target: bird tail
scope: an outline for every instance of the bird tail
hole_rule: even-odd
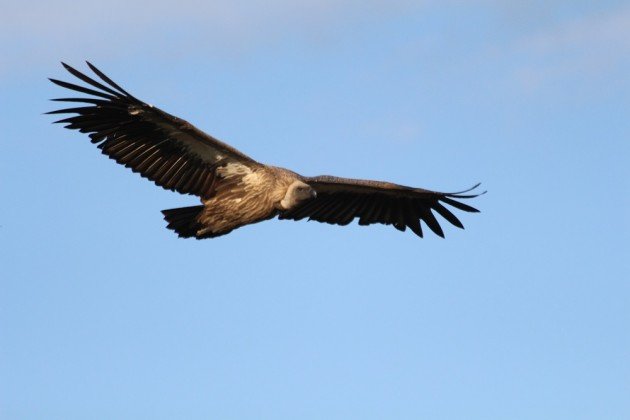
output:
[[[187,238],[192,237],[197,237],[197,232],[204,226],[198,221],[198,217],[203,210],[204,206],[202,205],[187,207],[163,210],[162,211],[164,218],[168,223],[167,228],[175,231],[179,237]]]

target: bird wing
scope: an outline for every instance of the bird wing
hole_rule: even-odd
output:
[[[92,143],[97,144],[102,153],[152,181],[163,188],[206,198],[212,194],[217,176],[216,169],[233,162],[250,167],[261,166],[257,162],[239,151],[198,129],[186,121],[169,114],[132,96],[94,66],[88,62],[89,67],[103,83],[92,78],[63,63],[64,67],[73,75],[90,86],[89,88],[58,80],[49,79],[57,85],[89,96],[53,99],[55,101],[88,104],[84,106],[68,108],[52,111],[47,114],[77,114],[54,122],[67,124],[65,128],[78,130],[83,133],[89,133]]]
[[[332,224],[347,225],[355,218],[359,217],[359,225],[381,224],[392,225],[397,229],[403,231],[408,227],[418,236],[423,237],[421,220],[437,235],[444,237],[444,233],[433,212],[434,211],[453,225],[463,229],[463,224],[443,203],[466,212],[478,212],[478,210],[457,200],[477,197],[485,192],[478,194],[465,194],[477,188],[480,183],[465,191],[450,193],[439,192],[404,186],[386,182],[341,178],[329,176],[303,178],[317,193],[317,198],[307,202],[303,205],[280,214],[280,219],[300,220],[307,217],[311,220]]]

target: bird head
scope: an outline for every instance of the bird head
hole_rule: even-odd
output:
[[[283,209],[288,209],[292,208],[297,205],[309,200],[316,198],[317,194],[315,190],[309,185],[301,181],[297,180],[288,186],[284,197],[280,203]]]

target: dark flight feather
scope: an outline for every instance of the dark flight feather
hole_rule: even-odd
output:
[[[231,161],[248,163],[253,166],[258,164],[247,156],[214,138],[200,131],[187,122],[164,112],[137,99],[122,88],[94,66],[88,63],[90,68],[107,86],[95,80],[66,64],[62,63],[65,69],[80,80],[88,84],[90,88],[50,78],[53,83],[70,90],[101,98],[60,98],[54,100],[65,102],[79,102],[93,104],[89,106],[67,108],[52,111],[48,114],[76,114],[55,122],[65,124],[66,128],[88,133],[93,143],[97,144],[103,153],[118,162],[165,188],[187,194],[193,194],[208,198],[212,193],[212,180],[219,161],[224,164]],[[187,170],[181,171],[182,160],[188,166]]]
[[[420,221],[424,222],[437,236],[444,237],[444,231],[432,211],[433,210],[454,226],[463,228],[461,221],[440,203],[445,203],[464,211],[473,212],[479,211],[454,199],[474,198],[482,194],[464,194],[477,188],[479,184],[467,190],[455,193],[444,193],[404,186],[386,182],[349,179],[327,176],[303,178],[319,194],[317,199],[302,206],[279,214],[281,219],[299,220],[307,216],[312,220],[341,225],[345,225],[355,218],[359,218],[359,225],[367,225],[376,223],[391,225],[402,232],[408,227],[417,235],[422,237],[423,233]],[[370,205],[355,207],[360,197],[369,197]],[[330,207],[330,201],[335,202],[335,208]],[[347,220],[350,213],[351,219]]]

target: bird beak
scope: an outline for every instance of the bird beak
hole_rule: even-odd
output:
[[[311,190],[311,196],[313,199],[317,197],[317,192],[315,190]]]

